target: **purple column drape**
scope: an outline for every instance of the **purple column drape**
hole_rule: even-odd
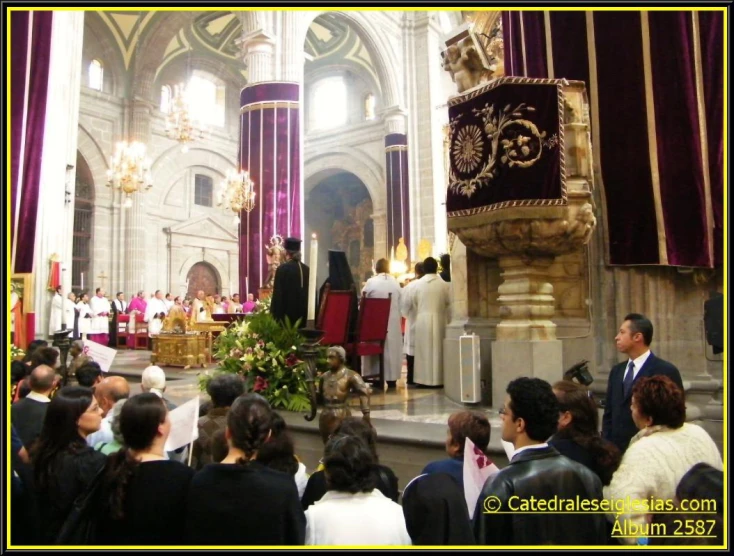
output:
[[[13,261],[13,271],[17,273],[32,273],[33,267],[36,226],[44,136],[50,59],[51,35],[53,12],[47,11],[30,12],[11,12],[11,104],[11,219],[11,241],[15,243],[15,257]],[[20,201],[17,215],[15,209],[19,195]]]
[[[239,291],[247,293],[257,292],[267,278],[266,245],[274,235],[300,237],[301,229],[299,94],[299,84],[284,82],[264,82],[245,87],[241,93],[241,124],[240,163],[243,170],[247,170],[255,184],[256,202],[254,210],[250,213],[243,212],[241,216],[239,273],[240,277]]]
[[[655,111],[654,132],[657,161],[652,157],[649,141],[645,58],[643,54],[643,29],[641,12],[593,12],[594,44],[588,45],[587,13],[570,12],[549,14],[554,77],[581,80],[589,87],[591,63],[595,63],[597,91],[589,90],[590,99],[599,107],[594,119],[598,123],[599,143],[595,151],[601,170],[609,245],[609,263],[623,265],[658,264],[666,257],[668,265],[710,267],[721,264],[723,249],[723,14],[719,11],[699,11],[701,67],[697,75],[692,11],[648,12],[649,34],[651,94]],[[507,72],[511,75],[546,77],[547,56],[543,45],[546,41],[544,22],[536,12],[505,12],[503,20]],[[703,161],[699,110],[701,101],[705,110],[708,161]],[[710,195],[713,215],[706,208],[706,195]],[[713,235],[713,258],[709,256],[709,238]],[[705,174],[707,165],[710,188],[707,192]],[[697,97],[702,88],[703,100]]]
[[[394,133],[385,136],[386,167],[387,209],[386,213],[388,257],[392,248],[397,247],[399,239],[403,237],[406,247],[410,247],[410,215],[407,135]]]

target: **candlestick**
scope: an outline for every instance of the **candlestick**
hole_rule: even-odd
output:
[[[311,239],[309,264],[310,268],[308,291],[308,320],[313,321],[315,317],[315,295],[316,285],[317,263],[318,247],[317,236],[314,232]]]

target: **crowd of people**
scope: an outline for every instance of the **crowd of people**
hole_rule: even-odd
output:
[[[309,470],[299,458],[285,420],[259,395],[247,392],[239,375],[217,375],[207,385],[210,401],[202,405],[198,437],[190,447],[166,451],[174,405],[165,397],[166,377],[155,365],[144,370],[139,393],[134,394],[124,377],[106,375],[74,344],[71,355],[78,385],[60,386],[57,374],[58,352],[37,340],[23,362],[13,362],[11,404],[13,484],[11,532],[13,544],[176,545],[250,546],[255,545],[424,545],[550,545],[723,544],[723,461],[716,445],[704,428],[686,421],[685,393],[678,368],[651,353],[652,323],[642,315],[631,313],[623,321],[614,341],[626,360],[611,370],[603,413],[587,386],[565,379],[552,384],[537,378],[518,377],[507,384],[505,402],[499,410],[502,440],[510,445],[509,464],[487,478],[477,499],[469,497],[464,453],[468,439],[489,463],[491,427],[486,411],[461,410],[448,418],[444,459],[427,463],[418,477],[401,477],[379,460],[376,431],[369,420],[347,417],[324,440],[323,456],[317,468]],[[696,526],[681,537],[670,531],[693,520]],[[397,303],[422,307],[410,291]],[[428,277],[436,272],[428,259],[422,267]],[[430,290],[437,277],[413,288]]]

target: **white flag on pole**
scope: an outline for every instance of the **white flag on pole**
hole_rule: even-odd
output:
[[[198,395],[197,397],[183,404],[170,412],[169,416],[171,423],[171,431],[165,445],[165,451],[171,452],[191,443],[198,438],[199,400]]]
[[[465,441],[464,456],[463,478],[464,484],[464,492],[470,518],[473,518],[475,508],[483,487],[488,478],[499,472],[499,468],[478,448],[474,444],[468,437]]]

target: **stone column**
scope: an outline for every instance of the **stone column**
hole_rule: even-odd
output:
[[[385,230],[387,226],[386,224],[387,218],[385,211],[374,212],[372,216],[374,233],[374,257],[375,261],[380,258],[389,256]]]
[[[52,22],[52,37],[43,144],[43,157],[40,179],[33,266],[34,282],[34,292],[28,292],[27,309],[30,313],[35,313],[35,325],[26,322],[29,328],[27,335],[28,339],[48,337],[51,294],[47,289],[50,267],[49,259],[54,253],[63,264],[61,277],[64,295],[70,291],[71,285],[73,228],[74,208],[76,151],[78,140],[79,90],[81,85],[82,47],[84,27],[84,11],[54,12]]]
[[[397,107],[393,107],[385,111],[384,119],[387,134],[385,138],[386,167],[386,200],[387,250],[389,255],[398,244],[399,238],[403,238],[406,245],[409,249],[409,262],[417,256],[410,248],[411,244],[410,223],[410,207],[407,136],[405,132],[405,113]]]
[[[274,235],[300,237],[302,232],[302,194],[303,190],[300,154],[302,147],[300,117],[301,83],[274,81],[274,37],[262,27],[252,29],[252,25],[264,23],[247,15],[243,21],[243,36],[241,42],[248,71],[250,84],[243,89],[240,96],[240,163],[243,170],[247,170],[255,184],[256,198],[255,208],[249,213],[242,212],[240,231],[239,290],[241,294],[257,291],[264,283],[267,277],[266,245]]]
[[[123,213],[122,219],[125,223],[125,252],[120,254],[125,259],[125,285],[124,290],[130,298],[139,290],[148,288],[146,269],[146,225],[145,192],[139,191],[132,194],[132,207],[122,209]],[[152,105],[146,101],[136,99],[131,101],[130,112],[129,141],[138,141],[144,143],[149,150],[151,135],[151,115]],[[90,277],[90,286],[93,281]]]

